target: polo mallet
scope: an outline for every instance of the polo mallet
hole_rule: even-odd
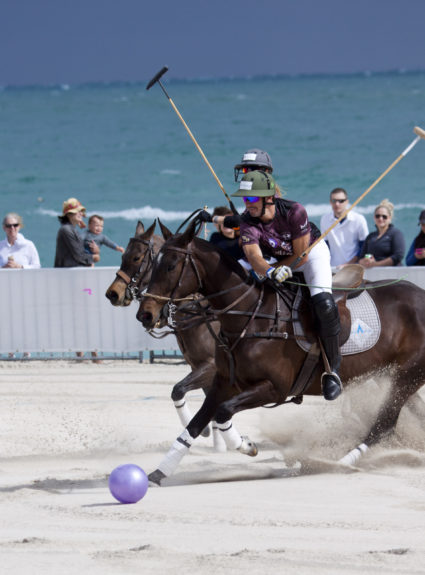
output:
[[[410,144],[396,159],[373,183],[366,191],[362,193],[359,197],[349,208],[345,210],[339,218],[317,239],[290,265],[291,269],[294,269],[299,263],[320,241],[326,237],[329,233],[341,220],[345,218],[350,211],[385,177],[411,150],[421,139],[425,139],[425,130],[419,127],[414,127],[414,132],[417,136]]]
[[[202,157],[215,179],[226,198],[234,214],[238,214],[238,213],[233,203],[228,195],[225,190],[221,182],[205,155],[185,121],[171,98],[164,87],[160,80],[163,75],[168,71],[168,67],[164,66],[150,81],[146,86],[146,90],[149,90],[154,84],[158,83],[179,118]]]

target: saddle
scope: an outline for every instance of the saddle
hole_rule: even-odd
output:
[[[295,396],[290,401],[300,404],[303,395],[309,386],[314,372],[319,362],[321,352],[314,326],[313,315],[309,304],[310,296],[307,286],[301,286],[295,298],[293,312],[294,328],[297,332],[296,323],[299,322],[301,331],[308,344],[308,352],[304,363],[293,384],[289,395]],[[340,325],[339,344],[341,348],[348,340],[351,333],[351,314],[347,306],[347,299],[358,297],[363,290],[349,291],[353,288],[359,288],[363,283],[363,277],[364,271],[363,267],[357,264],[347,264],[332,277],[332,294],[337,304],[340,318]]]
[[[358,264],[348,264],[333,274],[332,283],[332,294],[337,304],[340,318],[340,326],[339,343],[341,348],[346,343],[350,336],[351,330],[351,316],[350,311],[347,307],[347,299],[353,299],[357,297],[362,293],[361,289],[354,291],[350,291],[354,288],[358,288],[363,285],[364,268]],[[302,286],[299,298],[298,313],[298,318],[301,324],[306,338],[310,343],[314,343],[317,339],[314,327],[312,315],[309,304],[310,295],[307,287]]]

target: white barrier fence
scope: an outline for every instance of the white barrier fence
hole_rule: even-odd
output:
[[[136,318],[137,304],[122,308],[112,306],[105,296],[106,290],[114,279],[117,268],[109,267],[97,268],[77,268],[59,269],[49,268],[33,270],[0,270],[0,302],[1,310],[0,353],[38,352],[45,353],[84,351],[95,351],[119,353],[161,350],[179,350],[175,336],[170,334],[161,339],[156,339],[146,333],[142,325]]]
[[[110,267],[89,268],[22,270],[0,270],[0,302],[1,310],[0,353],[38,352],[45,353],[84,351],[123,353],[161,350],[174,351],[179,350],[175,336],[169,335],[162,339],[155,339],[148,335],[136,319],[137,305],[133,304],[125,308],[114,308],[105,297],[105,291],[115,277],[116,268]],[[388,267],[367,269],[366,279],[373,280],[405,278],[425,289],[425,267]]]

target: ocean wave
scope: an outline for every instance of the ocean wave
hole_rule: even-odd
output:
[[[115,211],[95,210],[97,211],[87,212],[87,216],[97,213],[106,219],[121,219],[129,221],[148,220],[159,218],[163,221],[180,221],[188,217],[193,212],[189,211],[170,211],[155,207],[147,206],[139,208],[130,208],[125,210]],[[39,208],[35,211],[42,215],[53,217],[56,217],[61,214],[53,210]]]
[[[162,174],[169,175],[179,175],[181,174],[181,170],[173,169],[169,169],[165,168],[167,169],[162,169],[160,173]]]
[[[189,216],[193,212],[189,211],[181,211],[165,210],[158,207],[145,206],[138,208],[131,208],[118,211],[99,210],[86,212],[88,216],[97,213],[107,219],[121,219],[129,221],[148,220],[159,218],[163,221],[181,221]],[[305,207],[310,218],[317,218],[330,211],[330,207],[328,203],[318,204],[312,204],[306,203]],[[419,211],[425,208],[425,204],[413,203],[401,203],[393,205],[395,212],[412,209]],[[355,211],[364,215],[368,215],[373,214],[377,204],[365,206],[355,206]],[[39,208],[35,211],[42,215],[56,217],[61,214],[53,210]]]

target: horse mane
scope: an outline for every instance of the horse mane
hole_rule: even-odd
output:
[[[231,256],[224,250],[212,243],[197,236],[196,234],[199,229],[198,226],[198,222],[194,219],[184,233],[171,234],[167,229],[167,236],[163,236],[166,240],[165,245],[175,245],[176,247],[185,248],[189,243],[194,242],[195,246],[202,251],[213,252],[220,254],[220,259],[230,270],[238,275],[243,281],[247,281],[247,274],[245,269],[240,265],[238,261]]]
[[[220,259],[225,261],[226,265],[242,279],[245,281],[247,280],[247,272],[238,261],[227,252],[223,249],[216,245],[208,241],[198,237],[195,237],[193,240],[196,246],[200,249],[204,251],[216,252],[220,254]]]

